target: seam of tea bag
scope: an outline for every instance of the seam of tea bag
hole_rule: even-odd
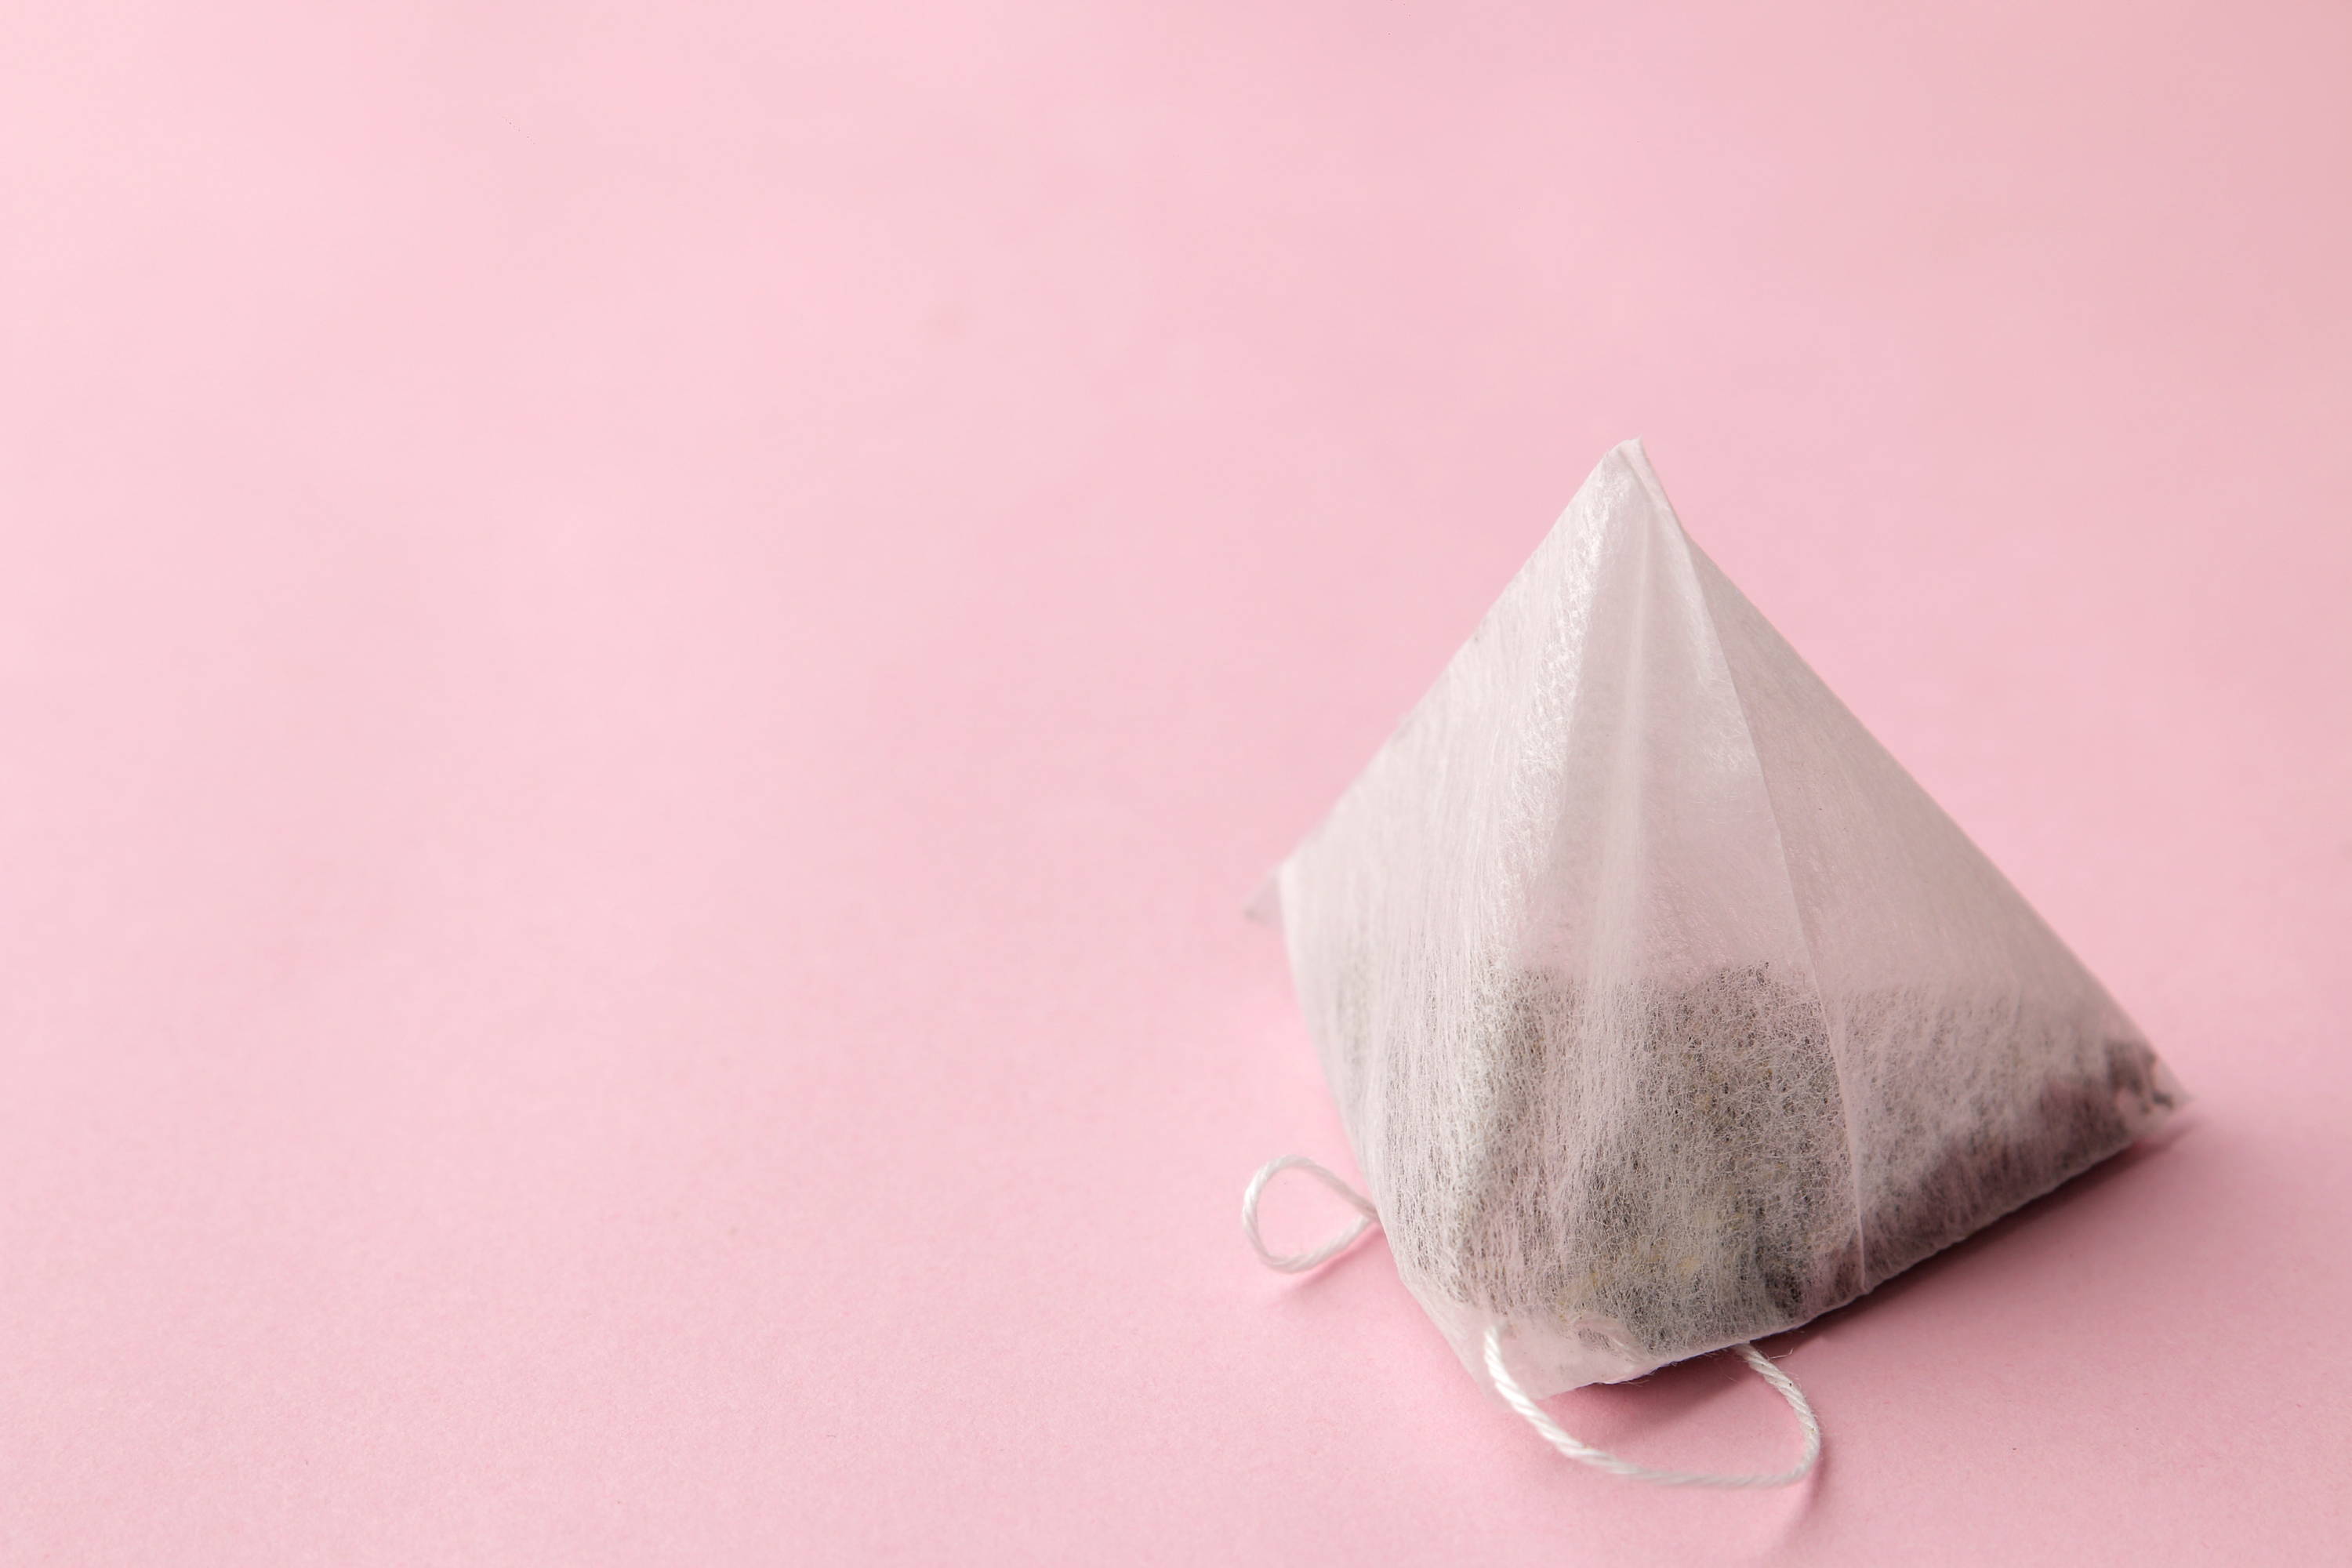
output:
[[[1836,1083],[1849,1162],[1849,1181],[1855,1226],[1858,1280],[1869,1279],[1869,1248],[1852,1084],[1848,1078],[1845,1048],[1846,1021],[1832,1005],[1822,984],[1813,923],[1797,889],[1780,806],[1737,670],[1724,646],[1717,606],[1709,584],[1709,573],[1737,592],[1685,530],[1653,474],[1644,473],[1644,482],[1675,521],[1679,543],[1706,618],[1706,633],[1714,648],[1754,758],[1768,816],[1773,827],[1774,846],[1817,1006],[1821,1009],[1824,1041]]]
[[[1502,1354],[1499,1328],[1488,1326],[1485,1338],[1485,1362],[1492,1383],[1502,1398],[1562,1456],[1624,1478],[1662,1485],[1728,1489],[1770,1489],[1791,1485],[1806,1477],[1816,1465],[1822,1446],[1818,1419],[1796,1382],[1748,1342],[1730,1346],[1782,1396],[1797,1417],[1805,1437],[1800,1460],[1784,1471],[1762,1475],[1733,1476],[1653,1469],[1581,1442],[1560,1428],[1510,1375]]]
[[[1286,1155],[1270,1161],[1253,1176],[1244,1192],[1242,1211],[1243,1232],[1254,1251],[1266,1267],[1289,1274],[1308,1271],[1333,1258],[1381,1222],[1373,1204],[1343,1179],[1307,1156]],[[1260,1236],[1257,1210],[1262,1192],[1275,1176],[1293,1168],[1313,1176],[1359,1212],[1360,1217],[1349,1227],[1321,1246],[1303,1253],[1286,1256],[1274,1254],[1265,1247]]]

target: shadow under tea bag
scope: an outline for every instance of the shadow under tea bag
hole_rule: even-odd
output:
[[[2138,1030],[2032,910],[1685,534],[1637,442],[1610,452],[1442,677],[1270,885],[1319,1058],[1402,1278],[1479,1378],[1545,1426],[1533,1397],[1616,1380],[1805,1323],[2119,1151],[2165,1120],[2179,1094]]]

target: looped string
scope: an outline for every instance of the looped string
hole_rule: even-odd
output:
[[[1730,1347],[1784,1398],[1797,1417],[1804,1436],[1801,1456],[1790,1468],[1777,1473],[1738,1476],[1653,1469],[1583,1443],[1559,1427],[1511,1376],[1504,1362],[1498,1328],[1489,1325],[1485,1335],[1485,1363],[1496,1391],[1558,1451],[1570,1458],[1620,1476],[1665,1486],[1729,1489],[1772,1489],[1794,1484],[1811,1472],[1821,1455],[1822,1436],[1818,1420],[1804,1394],[1792,1379],[1748,1342]]]
[[[1254,1174],[1245,1190],[1241,1209],[1244,1235],[1263,1263],[1278,1271],[1294,1274],[1313,1269],[1339,1255],[1380,1221],[1372,1202],[1339,1176],[1307,1157],[1289,1154],[1271,1161]],[[1257,1211],[1261,1194],[1272,1178],[1292,1168],[1314,1176],[1360,1213],[1354,1224],[1322,1246],[1297,1255],[1279,1256],[1268,1251],[1260,1236]]]
[[[1305,1272],[1334,1258],[1380,1221],[1372,1202],[1328,1170],[1305,1156],[1289,1155],[1272,1160],[1251,1178],[1243,1199],[1243,1230],[1251,1247],[1267,1267],[1286,1273]],[[1513,1378],[1503,1357],[1499,1327],[1488,1326],[1484,1339],[1484,1360],[1492,1385],[1506,1402],[1562,1456],[1615,1475],[1661,1485],[1727,1489],[1769,1489],[1788,1486],[1804,1479],[1816,1465],[1823,1445],[1819,1422],[1806,1397],[1793,1380],[1748,1342],[1729,1347],[1782,1396],[1796,1416],[1804,1436],[1799,1461],[1784,1471],[1762,1475],[1731,1476],[1653,1469],[1581,1442],[1559,1426]],[[1274,1176],[1295,1167],[1315,1177],[1360,1212],[1359,1220],[1319,1247],[1294,1256],[1276,1256],[1265,1247],[1259,1234],[1257,1209],[1262,1192]]]

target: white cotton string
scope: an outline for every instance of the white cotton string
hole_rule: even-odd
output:
[[[1271,1160],[1249,1182],[1243,1199],[1243,1230],[1251,1247],[1267,1267],[1287,1273],[1308,1271],[1337,1256],[1380,1222],[1373,1204],[1341,1178],[1307,1157],[1292,1155]],[[1505,1401],[1562,1456],[1620,1476],[1661,1485],[1732,1489],[1769,1489],[1791,1485],[1806,1477],[1817,1463],[1822,1445],[1819,1422],[1806,1397],[1791,1378],[1748,1342],[1731,1347],[1781,1395],[1796,1415],[1803,1434],[1802,1452],[1796,1464],[1783,1471],[1765,1475],[1734,1476],[1661,1470],[1644,1467],[1581,1442],[1561,1429],[1523,1389],[1504,1363],[1499,1329],[1490,1325],[1485,1335],[1485,1363],[1493,1385]],[[1268,1251],[1260,1237],[1257,1212],[1261,1193],[1275,1176],[1294,1167],[1314,1176],[1359,1212],[1360,1217],[1346,1230],[1318,1247],[1298,1255],[1278,1256]]]
[[[1793,1380],[1748,1342],[1731,1347],[1783,1397],[1796,1415],[1804,1434],[1802,1454],[1792,1467],[1777,1474],[1729,1476],[1652,1469],[1582,1443],[1561,1429],[1519,1385],[1505,1365],[1498,1330],[1490,1325],[1485,1336],[1485,1362],[1495,1388],[1509,1405],[1555,1448],[1569,1458],[1622,1476],[1662,1485],[1736,1489],[1770,1489],[1794,1484],[1811,1471],[1822,1448],[1820,1425],[1808,1401]]]
[[[1306,1156],[1289,1155],[1272,1160],[1255,1174],[1245,1189],[1242,1209],[1243,1232],[1253,1249],[1267,1267],[1288,1274],[1313,1269],[1344,1251],[1380,1220],[1371,1201],[1351,1187],[1346,1181]],[[1260,1237],[1257,1212],[1261,1194],[1273,1177],[1294,1167],[1314,1176],[1359,1212],[1360,1216],[1353,1225],[1326,1243],[1306,1253],[1280,1257],[1269,1251]]]

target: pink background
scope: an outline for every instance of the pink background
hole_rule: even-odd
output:
[[[0,1558],[13,1563],[2319,1562],[2347,1551],[2352,1328],[2352,11],[2314,5],[1559,5],[1465,19],[1457,6],[16,5],[0,24]],[[1831,1458],[1801,1493],[1670,1494],[1571,1468],[1470,1384],[1372,1243],[1303,1284],[1261,1272],[1234,1226],[1243,1178],[1277,1152],[1346,1160],[1277,949],[1237,908],[1414,699],[1609,443],[1642,434],[1694,533],[2110,983],[2200,1099],[2187,1130],[1776,1346],[1826,1419]],[[1790,1441],[1770,1393],[1722,1359],[1558,1403],[1572,1428],[1664,1464],[1759,1467]],[[1273,1216],[1286,1237],[1328,1219],[1309,1193]]]

